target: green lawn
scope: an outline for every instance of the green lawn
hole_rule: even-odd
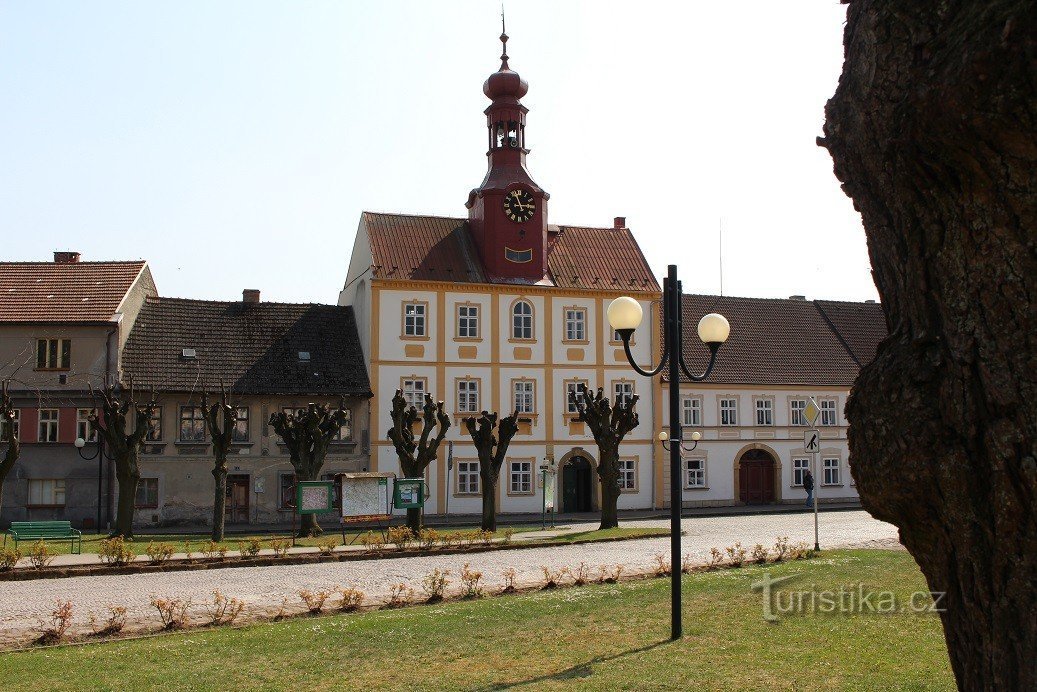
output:
[[[858,581],[877,590],[890,590],[905,602],[910,592],[925,589],[921,575],[908,553],[891,551],[834,551],[814,560],[685,576],[685,638],[675,643],[668,641],[669,611],[668,579],[576,588],[359,614],[297,619],[236,629],[199,630],[142,640],[58,648],[0,655],[4,686],[10,689],[197,689],[201,690],[362,689],[624,689],[911,690],[955,688],[938,618],[931,614],[786,615],[773,625],[762,620],[761,596],[749,588],[767,570],[773,575],[801,575],[781,587],[789,590],[855,588]]]

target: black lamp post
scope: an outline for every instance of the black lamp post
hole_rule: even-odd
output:
[[[113,458],[105,452],[104,445],[104,437],[95,431],[95,436],[97,447],[93,455],[88,456],[83,453],[83,450],[86,445],[86,440],[81,437],[77,438],[74,444],[79,454],[84,460],[91,461],[96,458],[98,462],[97,508],[96,531],[99,535],[101,531],[102,483],[103,473],[103,464],[104,460],[110,460]]]
[[[684,361],[681,304],[682,288],[677,276],[677,265],[669,265],[663,289],[664,345],[661,362],[648,372],[637,365],[630,351],[630,338],[642,319],[642,308],[636,300],[624,296],[613,301],[608,308],[608,319],[611,326],[622,338],[627,359],[634,370],[643,376],[653,377],[669,365],[669,414],[670,434],[660,433],[660,440],[670,454],[671,554],[671,638],[675,640],[682,636],[681,607],[681,528],[680,524],[682,499],[681,474],[681,452],[695,448],[701,436],[696,432],[692,434],[693,445],[690,449],[683,446],[680,416],[680,374],[695,382],[704,381],[713,369],[718,351],[729,335],[730,326],[726,318],[716,313],[706,314],[698,323],[698,335],[710,351],[710,360],[704,372],[699,375],[692,374]]]

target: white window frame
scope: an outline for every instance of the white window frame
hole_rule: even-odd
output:
[[[578,399],[579,395],[579,385],[582,384],[589,386],[589,384],[587,380],[574,379],[565,381],[566,413],[568,415],[578,415],[578,408],[575,401],[571,401],[569,396],[570,392],[575,393]]]
[[[26,505],[30,507],[64,507],[66,503],[66,479],[37,478],[28,480],[28,493]]]
[[[88,419],[93,410],[88,408],[77,408],[77,418],[76,435],[77,439],[81,438],[88,442],[95,442],[97,438],[97,431],[95,425]]]
[[[232,435],[232,442],[237,443],[245,443],[249,442],[250,430],[250,414],[248,406],[237,406],[235,412],[236,418]]]
[[[627,401],[631,400],[635,394],[635,385],[633,381],[629,380],[618,380],[613,383],[614,404],[618,405],[621,396],[625,397]]]
[[[722,397],[718,399],[719,415],[719,424],[723,427],[734,427],[738,426],[738,399],[734,397]]]
[[[208,437],[206,427],[204,416],[204,411],[200,405],[181,405],[178,410],[177,440],[183,442],[204,443]],[[188,420],[192,421],[192,430],[199,424],[201,427],[201,438],[183,438],[183,432],[184,414],[186,409],[190,409],[199,414],[198,416],[192,415]]]
[[[841,460],[837,457],[824,457],[822,460],[823,486],[842,486],[841,473]]]
[[[480,379],[458,379],[456,382],[456,409],[458,413],[469,414],[476,414],[480,412],[481,401],[480,396]]]
[[[412,406],[416,408],[419,412],[423,410],[425,394],[428,392],[428,382],[427,378],[421,377],[410,377],[401,379],[401,388],[403,397],[407,403],[408,407]]]
[[[829,427],[838,425],[838,404],[837,399],[831,398],[826,398],[819,401],[820,414],[819,425]]]
[[[37,441],[40,443],[55,443],[59,441],[60,427],[60,409],[52,408],[38,409],[38,434]],[[46,419],[44,414],[47,414]]]
[[[513,410],[520,414],[531,415],[536,414],[536,384],[534,380],[524,379],[512,380]]]
[[[627,492],[638,492],[638,480],[637,476],[638,470],[637,458],[618,459],[619,483],[620,493]]]
[[[806,420],[805,410],[807,405],[807,399],[801,398],[789,398],[790,426],[801,427],[806,427],[808,424]]]
[[[404,320],[403,329],[403,336],[410,338],[425,338],[427,335],[427,304],[423,302],[406,302],[403,307],[403,316]]]
[[[53,338],[42,338],[37,340],[37,370],[69,370],[71,366],[71,339]],[[40,345],[43,344],[43,351],[41,360]],[[51,344],[54,344],[54,350],[51,349]]]
[[[565,336],[564,341],[569,342],[587,342],[587,312],[586,308],[574,307],[568,307],[564,309],[564,332]]]
[[[702,489],[707,488],[707,460],[703,457],[696,456],[684,458],[683,462],[684,472],[684,488],[688,490],[695,489]]]
[[[774,403],[772,399],[766,398],[760,398],[755,400],[755,418],[756,426],[771,427],[774,425]]]
[[[807,472],[810,468],[810,459],[807,457],[793,457],[792,462],[792,487],[803,487],[803,480]]]
[[[352,441],[353,437],[352,418],[352,411],[348,408],[344,409],[346,415],[345,420],[339,427],[333,439],[336,442],[347,442]],[[341,487],[339,483],[336,487],[340,488],[337,492],[341,493]],[[341,505],[339,505],[339,509],[341,509]]]
[[[533,460],[515,460],[509,461],[509,494],[514,495],[531,495],[534,493],[533,476]]]
[[[480,339],[480,304],[461,303],[457,305],[457,331],[456,338],[461,339]]]
[[[681,406],[682,416],[682,427],[702,427],[702,398],[698,396],[689,396],[687,395],[682,398]]]
[[[520,299],[514,303],[511,310],[512,316],[511,334],[513,340],[526,341],[530,341],[534,340],[534,333],[533,325],[534,311],[532,303],[524,299]]]
[[[480,491],[479,460],[457,460],[455,495],[478,495]]]
[[[7,423],[8,423],[5,419],[0,426],[0,442],[9,440],[10,439],[16,439],[20,440],[20,409],[12,409],[13,414],[13,418],[10,422],[11,432],[10,438],[8,438]]]

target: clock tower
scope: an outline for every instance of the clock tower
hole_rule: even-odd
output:
[[[526,167],[525,122],[528,109],[519,101],[528,91],[528,83],[509,67],[506,46],[508,35],[501,33],[503,48],[500,69],[489,76],[483,86],[483,92],[492,102],[486,109],[488,136],[488,170],[480,186],[470,192],[466,206],[469,211],[469,225],[484,267],[491,281],[527,281],[533,283],[544,280],[547,269],[547,202],[550,196],[534,182]]]

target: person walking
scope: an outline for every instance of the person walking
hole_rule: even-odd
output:
[[[805,505],[812,508],[814,499],[813,495],[814,487],[814,479],[810,470],[808,469],[805,474],[803,480],[803,486],[807,493],[807,496]]]

